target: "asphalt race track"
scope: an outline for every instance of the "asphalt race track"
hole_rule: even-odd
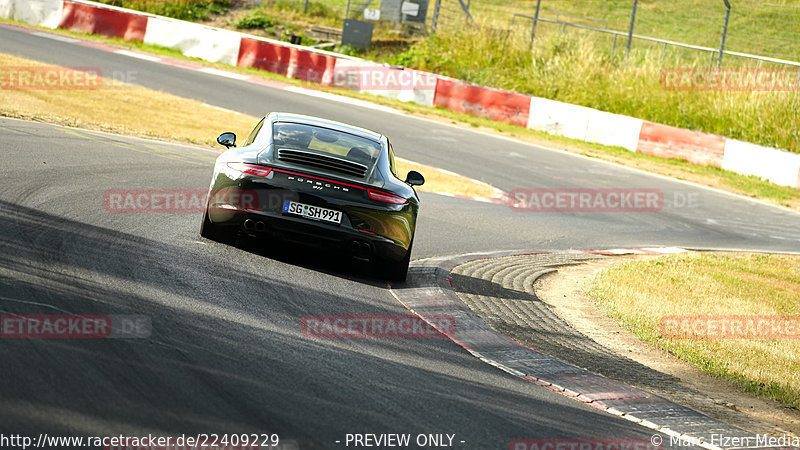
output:
[[[115,189],[206,189],[215,151],[0,118],[0,175],[0,312],[22,314],[133,314],[151,317],[153,330],[151,339],[52,340],[4,339],[0,348],[0,433],[102,436],[154,434],[239,433],[277,433],[301,449],[344,448],[346,433],[455,433],[455,449],[503,449],[512,439],[533,437],[650,438],[652,431],[589,407],[486,365],[446,339],[309,339],[300,334],[300,319],[309,314],[406,314],[383,283],[367,276],[364,270],[308,251],[281,249],[260,254],[199,239],[200,214],[118,214],[104,209],[104,192]],[[518,188],[653,188],[663,190],[666,206],[658,213],[525,213],[503,206],[424,193],[413,258],[478,251],[539,248],[554,249],[664,246],[800,251],[800,214],[599,162],[446,125],[146,61],[0,27],[0,51],[62,66],[100,66],[104,72],[136,72],[136,83],[257,116],[272,110],[319,115],[368,127],[389,135],[399,156],[452,170],[490,183],[506,191]]]

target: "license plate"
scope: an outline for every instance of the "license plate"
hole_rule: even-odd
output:
[[[342,212],[334,210],[300,203],[286,200],[284,203],[283,210],[284,213],[299,215],[309,219],[322,221],[330,223],[341,224]]]

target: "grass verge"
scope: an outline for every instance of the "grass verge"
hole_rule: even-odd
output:
[[[474,26],[435,35],[417,43],[407,51],[386,61],[432,72],[440,73],[471,82],[505,89],[683,128],[717,134],[762,145],[800,152],[800,117],[796,113],[800,105],[800,93],[797,89],[798,69],[781,66],[792,87],[785,90],[770,91],[751,83],[725,85],[721,82],[712,89],[678,89],[673,85],[663,85],[662,70],[681,69],[692,70],[700,75],[693,80],[704,80],[709,66],[707,55],[691,57],[663,57],[660,49],[642,49],[634,51],[627,60],[620,57],[609,58],[593,37],[576,33],[545,35],[531,52],[523,35],[509,30]],[[767,78],[775,73],[765,66],[760,71]],[[753,62],[729,64],[753,66]]]
[[[234,6],[234,2],[229,0],[172,0],[168,1],[152,0],[98,0],[102,3],[111,5],[184,20],[206,20],[213,16],[223,14],[227,12]]]
[[[219,147],[216,143],[217,132],[232,131],[239,136],[247,136],[258,121],[255,117],[215,107],[196,101],[110,79],[99,78],[97,82],[89,81],[81,74],[81,85],[93,89],[75,89],[62,85],[60,89],[38,90],[24,90],[4,89],[0,99],[0,116],[11,117],[123,134]],[[465,196],[490,197],[497,193],[493,188],[470,179],[432,167],[405,160],[398,160],[398,174],[404,174],[411,170],[416,170],[426,175],[426,184],[417,189],[423,191]],[[31,77],[62,73],[62,69],[34,61],[0,53],[0,71],[11,70],[27,72]]]
[[[793,316],[795,329],[800,321],[800,256],[744,253],[690,253],[630,261],[603,272],[594,280],[589,292],[600,308],[641,339],[674,355],[706,373],[732,381],[744,390],[778,401],[792,409],[800,409],[800,338],[766,339],[679,338],[663,332],[659,323],[665,316]]]
[[[150,138],[158,138],[204,145],[216,145],[216,136],[208,130],[216,130],[222,122],[231,131],[246,136],[256,122],[250,116],[218,108],[193,100],[183,98],[106,78],[99,78],[98,83],[84,84],[92,89],[73,89],[66,85],[55,86],[46,90],[19,90],[4,88],[0,97],[0,115],[5,116]],[[61,69],[35,61],[0,53],[0,70],[17,70],[29,73],[31,77],[53,74],[61,76]]]

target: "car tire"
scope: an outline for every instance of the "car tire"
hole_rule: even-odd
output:
[[[218,225],[213,224],[210,220],[208,213],[208,209],[206,209],[203,216],[203,220],[201,225],[200,232],[201,236],[208,239],[220,242],[225,242],[227,239],[227,237],[224,229]]]
[[[399,260],[390,260],[386,261],[383,269],[384,271],[384,276],[388,281],[395,282],[405,282],[407,278],[407,275],[410,262],[411,248],[412,246],[410,245],[404,257]]]

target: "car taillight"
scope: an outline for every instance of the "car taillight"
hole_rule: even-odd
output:
[[[227,163],[228,167],[238,171],[244,173],[250,174],[258,176],[267,176],[272,172],[272,168],[255,164],[243,163]]]
[[[390,203],[397,204],[404,204],[408,203],[408,200],[402,197],[393,194],[372,189],[367,189],[368,194],[371,199]]]

